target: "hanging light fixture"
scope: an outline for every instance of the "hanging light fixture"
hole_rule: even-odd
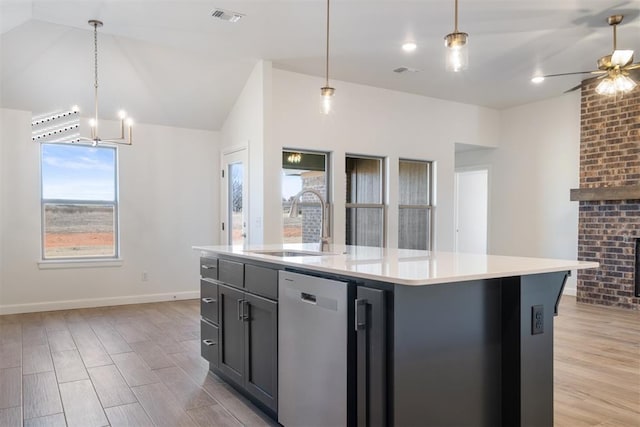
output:
[[[321,113],[326,115],[330,113],[332,109],[332,105],[333,97],[335,93],[335,88],[329,86],[329,32],[330,4],[330,0],[327,0],[326,25],[326,50],[325,75],[326,77],[325,86],[321,88],[321,100],[320,109]]]
[[[98,53],[97,28],[103,26],[103,22],[98,20],[89,20],[88,22],[94,29],[94,109],[95,107],[94,116],[89,122],[91,129],[91,138],[82,137],[78,139],[81,141],[90,141],[94,147],[100,143],[121,144],[132,145],[132,129],[133,123],[132,119],[127,117],[126,112],[121,110],[117,113],[120,120],[120,136],[116,138],[103,139],[99,137],[98,132]]]
[[[613,27],[613,53],[598,60],[599,69],[603,69],[607,71],[606,77],[601,80],[595,89],[597,94],[609,96],[623,95],[633,90],[638,84],[628,76],[628,71],[639,68],[640,64],[633,64],[633,50],[617,50],[617,25],[622,22],[623,15],[612,15],[607,20],[608,24]]]
[[[458,0],[455,0],[454,32],[446,35],[444,39],[445,40],[446,54],[446,68],[448,71],[459,72],[459,71],[468,69],[468,34],[463,32],[458,32]]]

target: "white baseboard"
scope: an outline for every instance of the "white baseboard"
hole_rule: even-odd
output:
[[[565,287],[563,291],[563,295],[577,296],[577,289],[572,287]]]
[[[184,292],[138,295],[118,297],[70,300],[8,305],[0,305],[0,315],[61,310],[81,308],[86,308],[110,306],[145,303],[179,300],[196,299],[200,297],[200,291],[188,291]]]

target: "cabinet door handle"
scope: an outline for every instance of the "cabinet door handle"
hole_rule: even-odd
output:
[[[247,300],[243,300],[243,309],[242,311],[243,315],[242,319],[245,321],[249,321],[250,319],[250,304]]]
[[[209,339],[205,339],[201,341],[203,342],[202,343],[206,345],[207,346],[212,346],[216,344],[215,342]]]
[[[207,265],[201,265],[201,268],[207,270],[213,268]]]
[[[237,299],[237,306],[238,320],[241,321],[242,321],[244,317],[243,308],[243,299],[239,299],[238,301]]]
[[[366,310],[368,301],[365,299],[355,299],[355,331],[363,329],[367,326],[367,314]]]
[[[202,302],[209,304],[212,303],[217,302],[217,300],[212,298],[201,298]]]

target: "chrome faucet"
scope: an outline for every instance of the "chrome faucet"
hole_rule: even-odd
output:
[[[326,203],[323,198],[321,193],[316,190],[312,189],[303,189],[293,197],[292,203],[290,209],[289,217],[294,218],[298,217],[298,211],[297,207],[301,197],[303,194],[308,193],[314,194],[319,199],[321,206],[321,251],[328,251],[329,240],[326,219]]]

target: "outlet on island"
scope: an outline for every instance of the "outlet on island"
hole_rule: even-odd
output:
[[[544,309],[543,305],[536,305],[532,307],[531,330],[531,335],[542,334],[544,331]]]

